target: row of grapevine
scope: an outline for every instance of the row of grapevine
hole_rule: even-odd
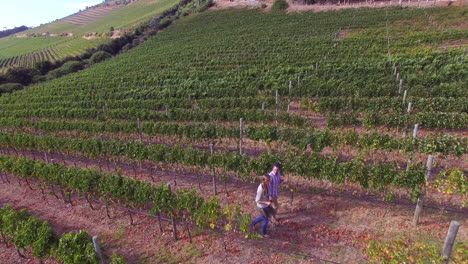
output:
[[[101,100],[94,100],[94,98],[90,98],[74,96],[66,99],[62,96],[60,101],[54,101],[57,96],[51,97],[35,97],[27,106],[27,108],[41,108],[45,109],[52,108],[103,108],[112,109],[131,108],[153,110],[162,110],[176,108],[193,108],[206,110],[215,108],[222,109],[238,108],[245,109],[261,109],[270,110],[276,108],[275,98],[271,97],[260,98],[254,97],[228,98],[230,97],[222,98],[193,99],[182,100],[178,98],[174,98],[163,100],[155,100],[151,99],[141,100],[131,100],[125,99],[109,101]],[[5,110],[17,110],[25,108],[25,104],[15,103],[1,105],[0,109]],[[286,110],[283,100],[279,102],[279,110]]]
[[[258,122],[271,122],[277,120],[283,123],[295,126],[303,126],[308,123],[307,119],[299,116],[291,115],[286,112],[280,112],[277,114],[271,111],[232,109],[222,109],[200,110],[197,111],[185,109],[170,109],[167,113],[163,112],[131,108],[113,109],[94,109],[72,108],[53,108],[49,109],[19,110],[8,112],[1,112],[0,117],[28,118],[32,117],[45,118],[68,118],[91,119],[103,120],[110,119],[117,119],[136,120],[139,118],[142,120],[166,121],[237,121],[242,118],[247,121]]]
[[[47,152],[54,151],[60,151],[67,154],[71,153],[82,154],[92,158],[107,157],[111,160],[122,158],[140,161],[147,160],[172,164],[194,165],[203,168],[207,166],[212,168],[216,167],[228,171],[236,172],[249,178],[252,173],[260,175],[269,169],[272,163],[280,161],[283,165],[286,171],[307,179],[325,179],[335,184],[355,183],[365,188],[370,188],[382,191],[391,186],[411,190],[416,196],[421,185],[425,183],[424,168],[416,164],[410,164],[407,171],[388,163],[379,162],[369,166],[366,160],[356,159],[340,163],[335,155],[322,156],[315,153],[310,154],[286,153],[264,153],[256,158],[250,158],[246,155],[230,152],[219,151],[212,155],[208,151],[198,150],[190,147],[184,148],[179,146],[171,147],[164,145],[145,145],[140,142],[105,141],[94,139],[72,139],[50,136],[34,136],[26,134],[12,134],[2,132],[0,138],[0,146],[24,149],[30,149]]]
[[[338,114],[330,112],[327,117],[327,125],[332,128],[335,127],[349,125],[355,125],[362,124],[363,126],[372,128],[383,125],[388,128],[395,127],[403,127],[408,124],[415,125],[413,124],[418,124],[428,129],[464,129],[468,123],[468,113],[446,112],[437,112],[433,111],[425,112],[417,112],[413,114],[406,114],[399,112],[384,113],[372,111],[362,112],[362,117],[360,118],[358,112],[353,112],[347,113],[345,112]]]
[[[41,259],[53,257],[66,264],[95,264],[99,263],[91,238],[85,230],[78,233],[68,233],[58,236],[54,233],[50,224],[46,221],[42,221],[38,218],[33,216],[25,209],[18,211],[14,209],[11,206],[7,205],[0,208],[0,233],[3,239],[6,244],[14,244],[17,249],[25,252],[31,249],[31,255]],[[5,157],[2,157],[2,164],[1,169],[5,169]]]
[[[96,196],[103,201],[117,205],[122,205],[128,208],[134,208],[150,211],[152,215],[161,215],[187,222],[191,222],[202,228],[218,228],[227,224],[231,225],[231,231],[248,232],[248,225],[251,220],[251,216],[242,212],[239,207],[231,208],[231,214],[227,216],[223,214],[224,210],[216,196],[207,201],[193,190],[178,189],[177,191],[172,191],[165,184],[155,185],[121,176],[119,172],[108,174],[95,170],[71,168],[56,164],[50,164],[40,161],[34,161],[30,159],[5,156],[0,156],[0,171],[11,173],[27,181],[34,180],[39,181],[39,186],[45,190],[50,183],[69,193],[74,193],[85,197],[89,201],[91,197]]]
[[[324,97],[318,99],[318,102],[304,98],[301,102],[302,105],[314,111],[326,112],[327,111],[335,111],[333,112],[344,111],[371,110],[378,111],[386,110],[401,111],[406,110],[407,106],[402,102],[402,98],[398,97],[373,97],[369,98],[357,97]],[[405,100],[412,103],[412,110],[428,112],[430,111],[451,112],[459,112],[468,113],[468,100],[466,97],[458,98],[447,98],[443,97],[425,98],[415,98],[410,96]]]
[[[246,125],[244,136],[256,141],[261,140],[268,142],[275,141],[286,142],[305,151],[309,145],[315,151],[320,152],[325,147],[339,148],[342,144],[367,149],[403,150],[409,152],[414,151],[429,154],[442,153],[446,155],[452,154],[460,157],[468,152],[468,140],[464,138],[438,134],[431,134],[415,139],[411,137],[401,139],[390,135],[376,132],[368,132],[361,135],[354,131],[335,131],[279,127],[268,125]],[[159,122],[141,122],[140,127],[137,122],[108,121],[104,122],[85,121],[49,120],[37,120],[14,118],[0,118],[0,126],[6,128],[29,128],[38,129],[45,132],[76,131],[95,134],[105,132],[117,134],[143,133],[150,136],[157,135],[177,136],[182,138],[203,139],[228,138],[239,138],[239,128],[235,126],[229,126],[201,123],[190,123],[186,124]]]

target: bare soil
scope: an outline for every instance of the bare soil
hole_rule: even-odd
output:
[[[286,12],[303,12],[312,11],[317,12],[333,10],[337,10],[351,8],[364,8],[362,7],[370,8],[374,7],[375,8],[391,6],[400,6],[399,1],[360,1],[354,2],[342,0],[337,4],[319,4],[307,5],[303,4],[298,1],[294,1],[288,0],[289,6]],[[260,8],[262,4],[266,4],[267,6],[265,10],[269,10],[274,1],[274,0],[222,0],[215,0],[215,4],[212,9],[241,8]],[[406,0],[402,2],[402,6],[421,7],[447,6],[452,5],[462,6],[468,4],[466,1],[456,1],[458,0],[449,1],[445,0],[441,1],[434,1],[436,0],[426,1]]]

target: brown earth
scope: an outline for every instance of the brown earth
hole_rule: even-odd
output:
[[[345,0],[339,1],[339,4],[321,4],[305,5],[298,2],[289,0],[289,7],[286,12],[301,12],[312,11],[316,12],[351,8],[374,7],[399,6],[399,1],[362,1],[355,3],[351,3]],[[241,8],[260,8],[263,3],[267,5],[266,11],[270,8],[274,1],[275,0],[261,0],[257,1],[253,0],[215,0],[215,4],[212,9]],[[421,7],[446,6],[453,5],[462,6],[468,4],[468,1],[445,1],[447,0],[439,1],[426,1],[406,0],[402,2],[402,6]]]

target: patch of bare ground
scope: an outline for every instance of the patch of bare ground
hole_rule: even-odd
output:
[[[329,3],[308,5],[303,4],[298,1],[294,1],[288,0],[289,6],[286,12],[303,12],[312,11],[316,12],[354,8],[376,8],[392,6],[400,6],[400,1],[375,1],[371,0],[367,1],[350,1],[342,0],[338,1],[338,4],[327,4]],[[212,9],[241,8],[259,8],[262,4],[266,4],[268,10],[275,1],[271,0],[255,1],[257,0],[215,0],[215,4]],[[406,0],[401,2],[401,6],[420,7],[448,6],[451,5],[463,5],[463,1],[446,1],[448,0],[438,1],[435,0],[427,1]]]
[[[350,30],[344,29],[342,30],[340,30],[336,36],[335,36],[333,40],[341,40],[343,39],[349,34]]]
[[[113,39],[121,37],[123,33],[122,30],[114,30],[112,33],[112,34],[111,38]]]
[[[262,3],[269,4],[271,5],[273,1],[269,0],[264,1],[252,0],[214,0],[214,5],[210,8],[217,10],[217,9],[238,8],[258,8],[260,7]]]
[[[455,48],[468,47],[468,39],[464,39],[462,40],[449,40],[442,43],[439,47],[440,50],[451,48]],[[468,30],[468,24],[467,22],[466,27]]]

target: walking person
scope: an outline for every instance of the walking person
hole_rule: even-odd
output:
[[[272,203],[275,210],[275,214],[273,216],[274,219],[277,225],[281,222],[276,218],[276,214],[279,208],[278,199],[278,192],[279,186],[282,182],[281,175],[281,164],[277,163],[276,162],[273,166],[272,170],[269,174],[270,178],[269,191],[270,200]]]
[[[262,177],[262,183],[258,186],[257,191],[256,200],[255,198],[256,204],[256,209],[261,215],[255,219],[251,224],[251,226],[254,226],[260,222],[262,222],[262,233],[263,237],[270,237],[267,233],[267,229],[269,221],[269,218],[275,215],[275,210],[272,206],[271,207],[272,203],[269,198],[269,192],[270,176],[267,174]]]

